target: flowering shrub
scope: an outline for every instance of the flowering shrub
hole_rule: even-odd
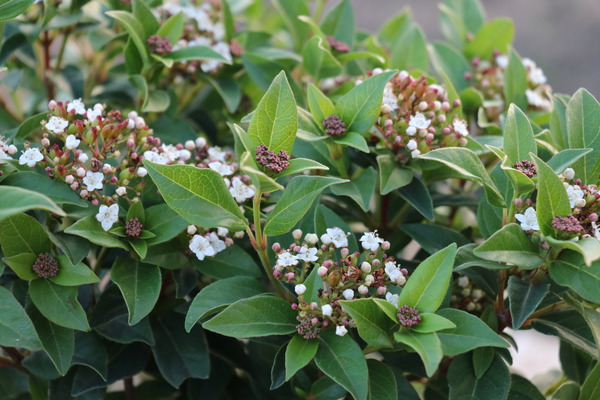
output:
[[[600,221],[600,103],[583,88],[571,96],[553,94],[543,69],[511,48],[514,30],[510,19],[485,20],[478,0],[445,0],[439,9],[445,40],[429,44],[407,10],[392,18],[374,35],[356,31],[350,1],[341,0],[327,10],[306,0],[242,1],[74,1],[69,3],[14,0],[1,5],[3,79],[0,154],[0,399],[200,398],[353,399],[510,399],[514,398],[593,399],[599,387]],[[562,377],[543,389],[510,370],[512,337],[509,329],[537,331],[561,339]]]

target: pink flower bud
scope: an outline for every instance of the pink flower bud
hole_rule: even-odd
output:
[[[74,176],[72,175],[67,175],[65,178],[65,182],[70,185],[71,184],[74,182]]]
[[[49,139],[45,138],[44,137],[41,141],[42,146],[47,147],[51,144],[50,143]]]
[[[377,288],[377,293],[380,295],[385,295],[387,291],[387,288],[385,286],[381,286]]]
[[[276,242],[277,243],[273,243],[272,248],[273,251],[275,252],[279,252],[281,250],[281,246],[280,243]]]
[[[328,271],[328,269],[326,267],[322,266],[318,268],[317,272],[319,276],[324,277],[327,275]]]
[[[97,206],[99,202],[98,199],[93,199],[91,202],[93,206]]]
[[[130,138],[127,141],[127,145],[128,147],[132,147],[136,144],[135,143],[134,139]]]
[[[104,164],[102,169],[105,174],[109,174],[112,173],[112,166],[108,164]]]
[[[85,190],[83,190],[80,192],[80,196],[83,198],[87,198],[89,194],[87,190],[83,189]]]

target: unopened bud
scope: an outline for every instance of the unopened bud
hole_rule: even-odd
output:
[[[306,286],[303,284],[299,284],[295,286],[295,291],[297,295],[302,295],[306,290]]]
[[[65,178],[65,182],[70,185],[71,184],[74,182],[74,176],[72,175],[67,175]]]
[[[204,148],[206,145],[206,140],[204,138],[200,137],[198,137],[195,141],[196,146],[199,148]]]
[[[127,190],[126,189],[125,187],[121,186],[116,189],[116,193],[120,196],[124,196],[125,195]]]
[[[307,233],[304,239],[308,244],[315,245],[318,241],[318,237],[317,235],[313,233],[309,233],[308,235]]]
[[[295,229],[292,233],[293,238],[297,241],[299,241],[302,237],[303,233],[302,230],[298,229]]]
[[[364,295],[368,293],[368,287],[364,285],[360,285],[358,288],[358,292],[362,295]]]
[[[317,272],[319,276],[324,277],[327,275],[328,271],[328,269],[326,267],[322,266],[318,268]]]
[[[281,250],[281,246],[280,243],[276,242],[272,245],[272,250],[275,252],[279,252]]]
[[[571,168],[567,168],[563,173],[563,175],[567,180],[571,180],[573,179],[575,175],[575,171]]]
[[[139,167],[137,171],[137,175],[140,177],[145,177],[147,174],[148,173],[146,169],[142,167]]]
[[[190,235],[194,235],[197,231],[197,227],[194,225],[189,225],[187,228],[187,233]]]
[[[345,289],[342,294],[345,299],[348,300],[352,300],[354,297],[354,291],[351,289]]]
[[[79,178],[80,177],[84,177],[86,174],[86,170],[83,168],[81,167],[76,170],[76,173]]]

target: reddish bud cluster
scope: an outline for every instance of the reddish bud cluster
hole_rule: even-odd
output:
[[[332,136],[339,136],[346,133],[346,124],[336,115],[331,115],[322,120],[322,125],[325,129],[325,133]]]
[[[306,339],[315,339],[322,330],[322,319],[318,317],[312,316],[303,313],[297,316],[296,318],[299,323],[296,327],[297,333],[301,335]]]
[[[552,225],[554,229],[567,233],[584,233],[584,228],[580,224],[578,220],[572,215],[566,217],[556,216],[552,221]]]
[[[516,162],[514,166],[517,171],[521,172],[527,176],[527,177],[532,178],[537,172],[536,168],[533,162],[527,161],[528,160],[524,160],[522,161]]]
[[[52,277],[57,275],[59,271],[59,266],[57,260],[48,253],[41,253],[38,257],[34,263],[32,267],[33,271],[41,278],[45,278]]]
[[[337,41],[337,40],[330,36],[327,36],[327,41],[329,45],[332,49],[333,50],[340,53],[347,53],[351,50],[347,43],[341,41]]]
[[[419,316],[419,310],[414,308],[404,305],[399,308],[397,315],[399,321],[402,326],[407,327],[412,327],[418,324],[421,320],[421,316]]]
[[[157,35],[151,35],[147,40],[147,44],[149,48],[150,53],[161,55],[167,54],[172,51],[172,46],[168,38]]]
[[[125,234],[130,237],[139,237],[142,231],[143,226],[141,222],[136,218],[132,218],[126,222],[125,227]]]
[[[256,149],[256,160],[259,164],[267,169],[272,172],[279,173],[289,167],[289,162],[290,158],[286,151],[282,150],[277,154],[269,150],[267,146],[260,144]]]

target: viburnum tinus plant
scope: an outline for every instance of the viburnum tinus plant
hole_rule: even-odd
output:
[[[0,399],[391,399],[595,399],[600,388],[600,188],[600,103],[584,88],[572,95],[554,94],[541,66],[512,49],[514,27],[508,18],[487,21],[478,0],[446,0],[439,6],[444,41],[429,43],[407,9],[385,23],[375,35],[356,30],[350,1],[342,0],[326,8],[323,0],[49,1],[13,0],[0,4],[2,84],[0,126]],[[511,330],[534,330],[560,338],[561,374],[545,376],[547,383],[530,382],[511,369]]]

